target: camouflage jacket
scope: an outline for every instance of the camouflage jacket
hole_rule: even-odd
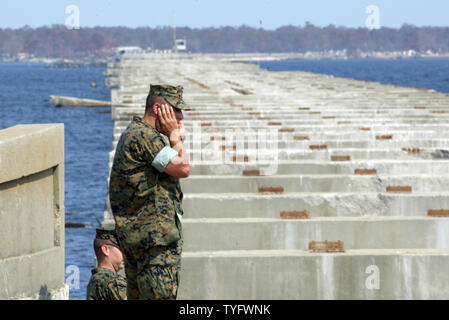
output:
[[[92,275],[87,287],[87,291],[86,300],[125,300],[127,295],[126,293],[127,283],[125,278],[117,273],[107,268],[100,267],[92,270]]]
[[[129,248],[147,249],[156,246],[166,246],[177,241],[182,238],[182,226],[176,214],[183,215],[181,204],[183,196],[178,178],[173,177],[154,168],[151,164],[156,156],[168,143],[168,139],[140,118],[135,116],[127,128],[122,134],[117,145],[110,177],[109,190],[109,198],[116,225],[116,231],[120,245]]]

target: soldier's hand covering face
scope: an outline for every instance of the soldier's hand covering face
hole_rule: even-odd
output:
[[[180,127],[184,125],[177,122],[181,122],[183,118],[182,112],[175,112],[173,107],[167,104],[162,104],[157,110],[157,114],[159,121],[159,125],[156,121],[156,129],[161,133],[167,136],[171,140],[176,140],[182,137]]]

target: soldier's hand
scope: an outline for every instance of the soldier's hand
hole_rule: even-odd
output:
[[[168,137],[172,141],[179,141],[180,137],[180,132],[176,117],[174,113],[173,107],[167,104],[163,104],[158,110],[159,117],[160,123],[160,132]]]

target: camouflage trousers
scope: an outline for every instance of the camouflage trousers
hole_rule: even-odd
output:
[[[176,300],[179,284],[179,278],[181,263],[182,239],[170,245],[162,247],[153,247],[146,251],[138,252],[141,250],[126,250],[125,247],[123,251],[127,280],[127,300]]]

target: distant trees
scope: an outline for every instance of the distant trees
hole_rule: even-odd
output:
[[[188,51],[210,53],[234,53],[257,52],[266,53],[341,50],[346,49],[348,53],[360,51],[401,51],[406,50],[425,51],[429,50],[442,53],[449,52],[449,27],[417,27],[407,24],[398,29],[388,28],[383,28],[376,30],[369,30],[365,28],[347,28],[343,26],[330,25],[326,27],[317,27],[308,22],[303,26],[284,26],[274,30],[267,30],[247,26],[193,29],[186,27],[177,27],[177,38],[187,38]],[[143,48],[168,49],[173,46],[173,32],[171,27],[141,28],[132,29],[124,27],[106,27],[84,28],[77,30],[70,30],[60,24],[32,29],[26,26],[20,29],[0,29],[0,54],[14,56],[20,52],[28,53],[40,57],[60,57],[71,58],[92,56],[105,57],[112,54],[112,48],[119,46],[139,46]]]

